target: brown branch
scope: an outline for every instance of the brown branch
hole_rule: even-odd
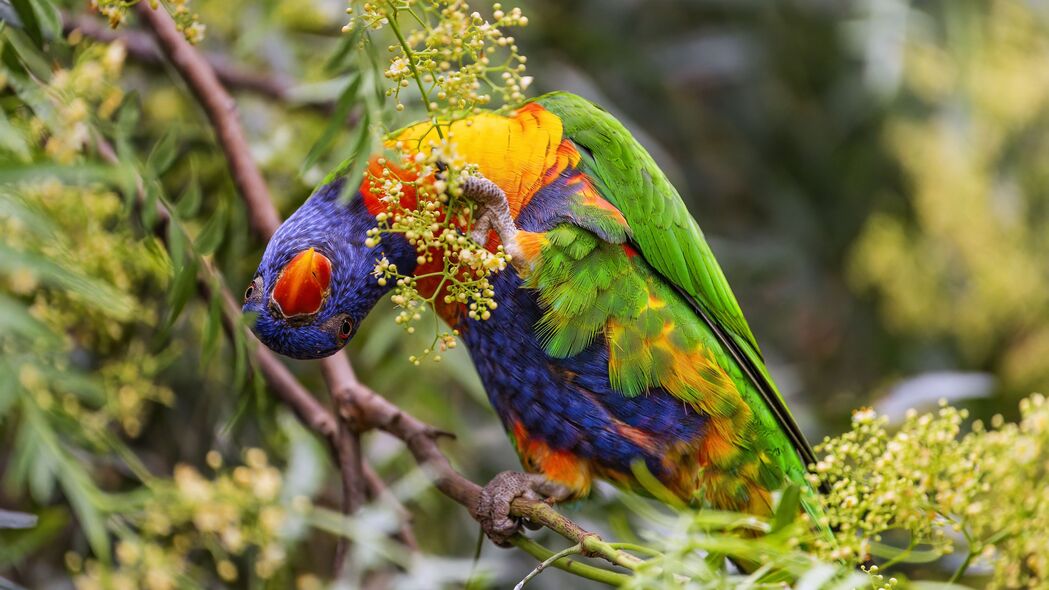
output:
[[[158,40],[162,49],[188,84],[214,126],[230,167],[234,182],[249,211],[249,220],[255,233],[266,239],[273,235],[280,221],[260,172],[251,159],[247,144],[235,114],[235,103],[222,86],[209,65],[181,35],[166,11],[149,9],[148,3],[140,2],[137,10]],[[379,427],[403,441],[415,459],[442,493],[470,510],[476,505],[482,487],[457,472],[437,445],[437,440],[447,434],[428,425],[405,412],[361,383],[356,377],[346,355],[341,351],[321,361],[322,370],[337,409],[337,423],[344,423],[353,433]],[[582,547],[586,554],[599,556],[616,565],[632,569],[640,562],[637,558],[614,548],[543,502],[518,498],[511,504],[511,513],[547,527]],[[286,374],[298,386],[285,367],[262,347],[257,347],[256,358],[272,359],[277,366],[270,366],[264,374],[272,387],[295,387],[282,377]],[[348,464],[345,468],[362,476],[351,483],[358,485],[364,484],[363,466]],[[227,312],[238,318],[239,309],[231,309]],[[352,499],[362,496],[354,489]],[[346,444],[343,437],[336,435],[341,444]],[[516,540],[523,545],[523,540],[519,535]]]
[[[168,13],[162,8],[152,9],[149,2],[139,2],[137,6],[139,15],[151,30],[161,49],[186,82],[205,112],[216,133],[219,144],[226,157],[233,180],[243,198],[249,202],[248,211],[252,227],[267,239],[281,222],[271,202],[268,189],[261,174],[251,158],[249,146],[236,116],[236,103],[218,79],[213,69],[183,36]],[[259,206],[265,202],[269,206]]]

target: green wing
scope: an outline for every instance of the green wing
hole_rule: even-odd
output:
[[[629,225],[633,242],[649,264],[688,299],[757,388],[780,425],[807,464],[815,463],[814,455],[767,371],[760,350],[722,271],[696,222],[688,211],[678,193],[648,153],[611,114],[583,98],[568,93],[556,92],[539,97],[534,101],[563,120],[564,136],[574,142],[582,158],[579,166],[596,186],[603,197],[620,210]]]

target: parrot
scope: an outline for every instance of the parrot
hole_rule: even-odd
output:
[[[814,492],[805,474],[816,457],[770,376],[756,340],[701,229],[675,189],[647,151],[613,115],[585,98],[555,91],[530,100],[509,114],[485,111],[448,123],[447,134],[457,153],[477,170],[462,183],[463,193],[477,208],[473,237],[492,252],[502,246],[512,262],[490,279],[496,305],[487,319],[472,318],[464,304],[435,297],[435,312],[459,334],[525,472],[501,472],[485,488],[473,511],[491,540],[504,544],[523,524],[509,515],[511,501],[520,496],[560,502],[585,498],[600,479],[626,490],[650,495],[653,478],[664,493],[682,504],[771,516],[776,492],[793,486],[806,491],[801,506],[814,514]],[[387,205],[376,196],[370,173],[342,199],[345,176],[331,176],[282,224],[266,246],[258,270],[245,293],[243,311],[255,313],[254,333],[269,349],[303,360],[331,355],[346,345],[375,304],[392,288],[372,274],[377,260],[387,259],[405,275],[432,275],[435,270],[400,233],[367,239]],[[422,122],[399,132],[400,140],[433,138],[433,122]],[[436,281],[420,281],[420,289],[438,289]],[[367,169],[380,172],[374,155]]]

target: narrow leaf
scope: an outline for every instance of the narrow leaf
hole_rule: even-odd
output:
[[[304,174],[308,170],[314,166],[324,153],[328,152],[331,145],[336,135],[344,126],[350,109],[356,101],[361,83],[361,76],[356,72],[350,75],[347,85],[341,94],[337,102],[333,113],[330,117],[329,121],[321,135],[310,149],[300,168],[300,174]]]
[[[221,297],[215,294],[220,292],[220,286],[217,280],[213,282],[212,289],[213,294],[210,301],[208,315],[204,326],[202,346],[202,358],[205,364],[215,356],[221,324]]]
[[[788,485],[783,491],[782,496],[773,518],[772,527],[772,533],[783,529],[795,522],[800,512],[800,490],[798,486],[794,485]]]
[[[197,236],[195,243],[195,247],[201,255],[208,255],[213,253],[218,247],[222,241],[227,221],[227,207],[221,202],[216,210]]]
[[[45,39],[55,40],[61,37],[62,30],[61,13],[51,0],[33,0],[32,4],[36,10],[36,14],[41,32]]]
[[[158,177],[164,174],[170,167],[174,161],[178,151],[177,149],[179,133],[177,126],[173,126],[168,129],[154,145],[152,150],[147,160],[147,167]]]
[[[170,325],[176,321],[193,292],[196,280],[197,270],[197,259],[191,257],[183,267],[177,271],[172,287],[169,298],[170,308],[169,318],[167,324]]]
[[[35,11],[32,4],[27,0],[10,0],[21,22],[23,31],[30,37],[37,47],[42,47],[44,42],[43,34]]]
[[[48,58],[41,52],[39,44],[25,31],[13,28],[6,28],[3,35],[9,43],[8,47],[12,48],[20,61],[24,64],[26,70],[39,80],[50,81],[51,75]]]
[[[190,218],[196,215],[202,202],[202,195],[199,183],[194,172],[189,183],[179,199],[175,207],[176,211],[181,218]]]

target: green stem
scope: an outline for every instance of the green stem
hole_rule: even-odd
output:
[[[539,522],[567,539],[577,540],[582,547],[584,554],[591,556],[598,556],[614,564],[633,571],[644,561],[633,555],[619,550],[596,535],[582,530],[574,523],[562,515],[549,505],[541,502],[529,503],[527,510],[516,513],[535,522]]]
[[[962,563],[953,574],[948,582],[953,584],[960,580],[970,565],[975,556],[976,555],[971,549]]]
[[[965,559],[955,571],[949,580],[949,583],[956,583],[964,574],[975,557],[974,545],[974,541],[967,528],[963,528],[963,533],[968,545],[968,551]]]
[[[608,543],[610,547],[620,550],[631,551],[648,555],[655,557],[663,557],[662,553],[654,549],[639,544],[624,542],[613,542]]]
[[[559,560],[570,555],[579,554],[582,550],[580,545],[576,544],[554,554],[540,563],[524,578],[514,587],[514,590],[523,590],[523,587],[532,579],[542,572],[546,568],[555,563]]]
[[[571,559],[554,561],[553,566],[575,575],[609,585],[618,587],[629,581],[630,577],[624,574],[593,566]],[[522,535],[518,535],[509,540],[513,545],[540,560],[545,560],[556,554],[551,550]]]
[[[392,2],[386,2],[392,11],[389,17],[389,26],[394,33],[404,53],[428,113],[432,113],[430,105],[430,101],[415,62],[415,54],[408,45],[397,23],[397,17],[399,10]],[[439,137],[443,140],[444,136],[439,124],[435,122],[434,127]]]

